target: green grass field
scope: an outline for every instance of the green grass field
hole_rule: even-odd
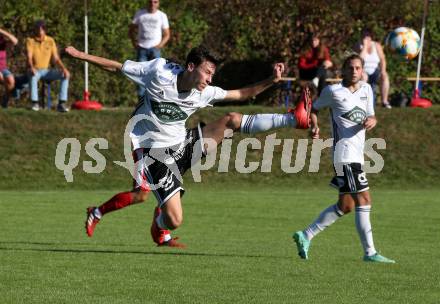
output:
[[[240,174],[234,169],[235,153],[230,159],[229,173],[217,173],[217,165],[202,174],[203,184],[193,183],[190,172],[186,173],[185,185],[188,191],[184,198],[185,222],[176,234],[188,245],[188,249],[157,248],[150,239],[149,230],[155,200],[106,216],[91,239],[84,233],[85,207],[105,201],[116,192],[129,189],[131,179],[127,171],[113,164],[113,160],[122,160],[123,142],[121,137],[131,110],[112,110],[97,112],[71,112],[66,115],[43,111],[36,113],[22,109],[0,110],[0,234],[0,303],[273,303],[440,303],[440,266],[439,253],[440,193],[438,189],[440,154],[440,143],[436,128],[440,122],[440,106],[428,110],[407,108],[388,110],[378,109],[379,125],[368,136],[386,139],[387,149],[379,151],[386,162],[381,174],[370,174],[368,178],[372,187],[373,207],[372,219],[376,246],[384,255],[397,260],[396,265],[376,265],[362,262],[362,251],[354,225],[354,214],[347,215],[313,241],[309,261],[300,260],[291,238],[292,232],[305,227],[326,207],[336,201],[336,192],[326,185],[333,173],[328,149],[322,154],[320,173],[285,174],[280,167],[281,147],[275,148],[273,172],[267,173]],[[58,142],[65,137],[78,137],[82,147],[79,165],[73,171],[74,183],[67,183],[62,172],[55,167],[55,153]],[[83,161],[91,160],[84,151],[86,141],[96,137],[108,139],[110,149],[101,151],[107,160],[106,170],[99,174],[86,174],[82,168]],[[202,111],[193,116],[188,125],[193,127],[197,121],[212,121],[229,111],[252,113],[279,111],[283,109],[254,106],[244,107],[222,107]],[[277,130],[277,138],[307,138],[307,131]],[[248,152],[248,161],[261,161],[263,150],[253,150]],[[322,135],[329,137],[327,118],[323,114]],[[233,140],[233,150],[244,136],[236,134]],[[271,132],[257,136],[262,141]]]
[[[362,251],[354,225],[354,214],[347,215],[313,241],[309,261],[299,260],[291,238],[292,232],[305,226],[325,207],[335,201],[336,192],[326,188],[310,191],[293,187],[242,186],[238,191],[235,184],[225,185],[221,188],[209,188],[210,183],[203,185],[190,185],[184,198],[185,222],[176,234],[189,246],[186,250],[154,247],[149,235],[149,226],[155,201],[151,198],[147,204],[136,205],[119,212],[107,215],[99,225],[92,240],[86,237],[83,227],[86,207],[93,202],[100,202],[112,195],[114,191],[0,191],[0,303],[440,303],[439,219],[440,209],[440,190],[372,190],[374,204],[372,218],[376,247],[385,255],[398,260],[396,265],[381,265],[362,262]]]

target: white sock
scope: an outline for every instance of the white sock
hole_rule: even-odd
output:
[[[285,114],[265,114],[247,115],[243,115],[241,125],[240,131],[243,133],[250,133],[250,134],[267,131],[273,129],[284,127],[296,127],[296,121],[295,116],[289,113]]]
[[[93,214],[97,219],[101,219],[102,215],[102,214],[99,209],[100,208],[94,208],[93,210]]]
[[[160,228],[165,230],[169,230],[169,229],[164,222],[164,218],[163,213],[162,211],[159,216],[155,219],[156,222],[159,227]],[[166,242],[170,240],[171,239],[171,235],[170,234],[166,234],[164,237],[164,241]]]
[[[357,206],[355,212],[355,222],[358,233],[366,256],[370,256],[376,253],[373,240],[372,229],[370,221],[370,217],[371,205],[364,206]]]
[[[322,212],[319,216],[310,226],[306,228],[303,232],[308,240],[310,241],[312,238],[332,224],[344,214],[339,208],[337,204],[335,204],[330,206]]]

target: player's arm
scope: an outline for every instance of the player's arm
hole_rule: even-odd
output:
[[[239,101],[246,100],[259,94],[264,91],[270,87],[274,84],[279,82],[283,73],[285,68],[283,63],[275,63],[273,70],[273,75],[265,80],[261,81],[247,87],[235,90],[228,90],[224,100],[234,100]]]
[[[0,28],[0,35],[2,35],[8,40],[9,40],[10,43],[15,46],[16,45],[18,44],[18,39],[12,34],[7,31]]]
[[[310,116],[311,120],[311,126],[310,130],[312,139],[319,139],[319,132],[320,132],[318,124],[318,110],[317,110],[312,107]]]
[[[371,86],[369,86],[369,88],[367,92],[367,99],[366,118],[363,124],[364,128],[368,131],[372,129],[376,126],[377,122],[377,120],[375,116],[374,105],[374,95]]]
[[[310,134],[311,134],[312,139],[318,139],[320,136],[320,131],[318,121],[318,114],[319,110],[332,106],[333,98],[333,94],[331,90],[330,86],[326,86],[322,91],[320,95],[316,101],[314,101],[312,107],[310,116],[311,120]]]
[[[65,49],[65,50],[67,54],[76,59],[80,59],[81,60],[86,61],[99,67],[105,70],[114,72],[119,71],[120,71],[122,67],[122,63],[101,57],[96,56],[82,52],[71,46],[70,46]]]

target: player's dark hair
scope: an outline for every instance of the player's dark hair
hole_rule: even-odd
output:
[[[189,63],[193,63],[196,66],[200,65],[203,61],[207,61],[211,62],[216,65],[218,65],[221,61],[221,60],[218,55],[213,52],[201,44],[200,46],[196,47],[192,49],[191,50],[187,56],[185,65],[188,66]]]
[[[37,20],[34,24],[34,30],[39,30],[41,27],[46,33],[46,24],[44,20]]]
[[[357,53],[351,53],[345,58],[342,66],[342,70],[344,70],[349,63],[353,60],[355,60],[357,59],[361,61],[362,68],[364,65],[364,59]]]

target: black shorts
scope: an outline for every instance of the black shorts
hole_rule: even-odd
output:
[[[184,142],[175,146],[163,148],[141,148],[134,151],[143,158],[136,164],[135,188],[146,189],[152,190],[158,201],[159,206],[161,206],[180,190],[181,196],[185,193],[182,184],[182,178],[184,174],[192,165],[205,156],[202,132],[202,127],[205,125],[201,123],[195,128],[187,130],[186,138]]]
[[[349,193],[359,193],[365,191],[369,189],[368,181],[365,173],[362,169],[361,163],[350,163],[342,165],[343,176],[334,175],[336,176],[331,180],[330,185],[338,189],[340,194]],[[335,167],[335,173],[337,170]]]

